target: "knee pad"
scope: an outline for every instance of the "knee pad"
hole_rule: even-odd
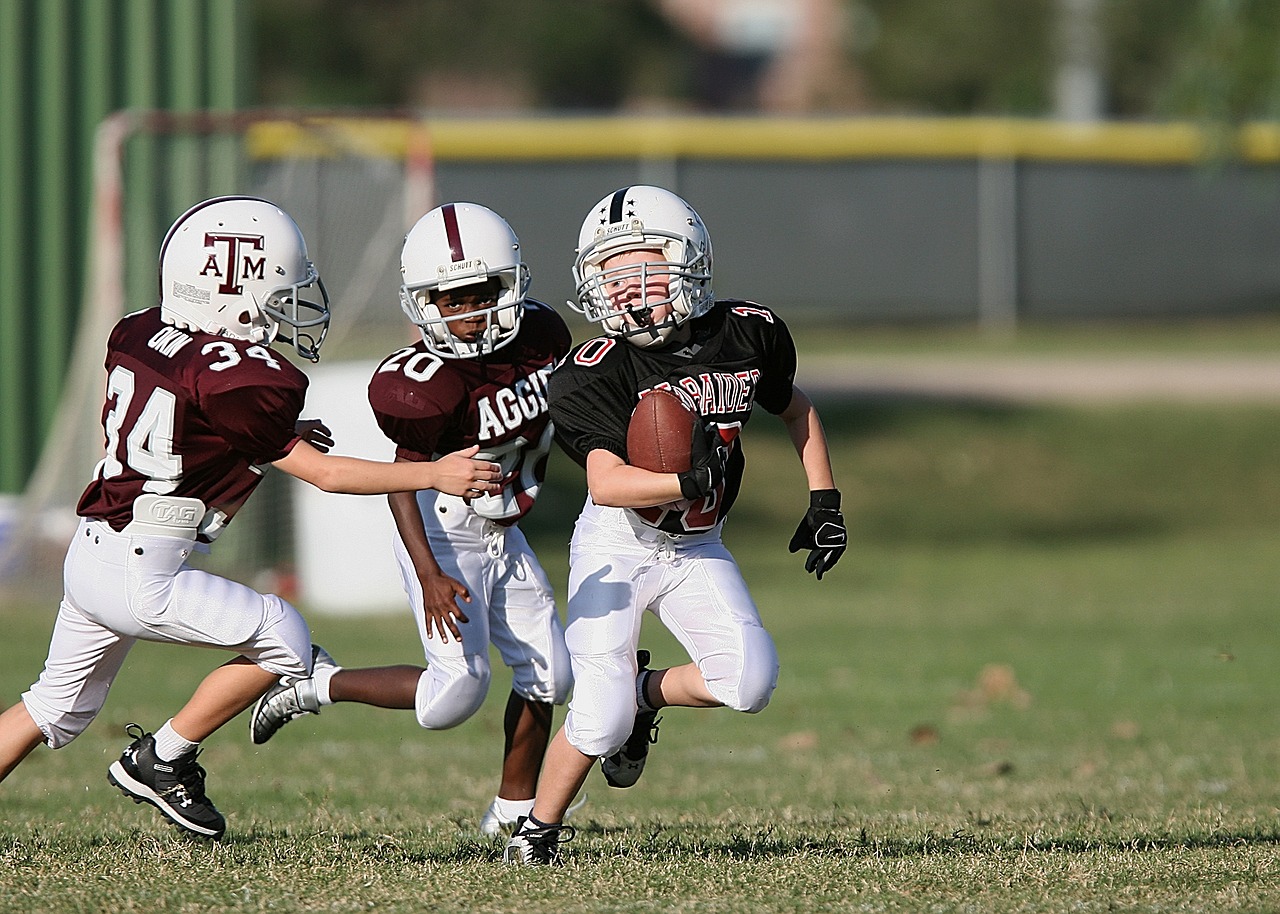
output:
[[[22,699],[29,715],[45,737],[46,744],[53,749],[62,748],[79,736],[97,716],[105,700],[105,692],[93,707],[84,707],[76,711],[59,713],[46,706],[31,690],[23,694]]]
[[[569,656],[563,642],[557,639],[553,643],[551,656],[546,658],[538,656],[512,666],[512,690],[526,700],[561,705],[567,700],[573,685],[573,678]]]
[[[577,682],[564,724],[565,734],[570,744],[588,756],[601,757],[614,753],[625,743],[633,728],[637,710],[635,680],[631,662],[626,654],[579,657],[574,660]]]
[[[572,746],[585,755],[593,757],[607,757],[622,748],[634,728],[636,709],[633,700],[629,713],[624,713],[625,706],[612,708],[606,715],[575,714],[572,702],[566,716],[564,726],[566,738]]]
[[[415,711],[419,724],[426,729],[437,730],[449,729],[462,723],[474,714],[485,701],[491,677],[491,671],[487,655],[474,654],[460,657],[433,658],[419,680],[415,701]]]
[[[766,707],[776,686],[779,666],[776,650],[768,633],[762,627],[751,627],[744,630],[740,662],[728,662],[731,658],[720,656],[705,658],[701,668],[708,690],[728,708],[747,713],[757,713]]]
[[[305,619],[293,606],[277,596],[268,594],[263,596],[265,606],[264,623],[252,640],[241,648],[241,653],[261,667],[280,676],[305,677],[310,674],[311,654],[311,634]]]

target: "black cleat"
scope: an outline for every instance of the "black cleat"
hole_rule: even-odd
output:
[[[629,788],[639,780],[645,766],[650,745],[657,743],[659,718],[656,711],[643,711],[637,713],[631,735],[619,751],[600,760],[601,769],[607,783],[614,788]],[[651,654],[646,650],[638,650],[637,655],[640,676],[647,673]]]
[[[530,866],[555,865],[561,863],[560,844],[571,841],[575,834],[575,829],[571,826],[561,825],[537,826],[532,823],[529,817],[521,816],[517,820],[514,832],[507,844],[503,856],[504,862]]]
[[[136,803],[150,803],[182,830],[198,836],[218,839],[224,834],[227,822],[205,795],[205,771],[196,761],[200,750],[193,750],[172,761],[163,761],[156,755],[154,735],[144,732],[139,725],[130,723],[125,730],[134,740],[118,760],[109,767],[108,780]]]

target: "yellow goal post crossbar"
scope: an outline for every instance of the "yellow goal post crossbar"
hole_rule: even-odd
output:
[[[254,159],[325,157],[340,148],[401,159],[426,146],[435,161],[668,159],[819,161],[871,159],[987,159],[1095,162],[1138,165],[1193,164],[1230,157],[1257,164],[1280,162],[1280,123],[1250,123],[1237,127],[1181,122],[1151,123],[1117,122],[1082,123],[988,118],[792,118],[681,116],[659,117],[525,117],[500,118],[424,117],[324,116],[255,121],[246,131],[247,150]]]

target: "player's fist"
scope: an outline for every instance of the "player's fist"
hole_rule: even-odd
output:
[[[789,551],[793,553],[803,549],[811,550],[804,566],[806,572],[815,574],[820,581],[823,574],[836,564],[845,551],[847,542],[847,533],[840,507],[840,493],[837,489],[811,490],[809,508],[790,541]]]
[[[720,485],[724,477],[724,466],[727,460],[727,449],[724,445],[717,427],[712,423],[708,422],[699,429],[695,429],[691,444],[691,469],[678,474],[682,497],[692,500],[707,496]]]

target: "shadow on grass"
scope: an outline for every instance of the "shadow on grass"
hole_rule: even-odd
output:
[[[1147,834],[1110,838],[1080,838],[1039,835],[983,837],[964,831],[946,835],[927,833],[918,837],[877,838],[863,830],[842,835],[777,834],[768,829],[756,835],[742,832],[723,838],[698,837],[683,830],[650,829],[649,834],[635,837],[636,828],[609,828],[586,826],[578,829],[577,839],[561,846],[566,861],[587,864],[616,859],[650,860],[726,858],[734,860],[766,860],[800,856],[902,859],[945,856],[1032,854],[1143,853],[1280,846],[1280,829],[1221,830],[1201,835],[1178,836]],[[501,862],[503,840],[464,839],[450,848],[424,849],[420,840],[356,831],[302,835],[295,832],[263,832],[227,837],[222,846],[252,852],[274,842],[303,854],[312,837],[340,855],[382,865],[429,865]],[[200,845],[174,836],[173,841],[190,846]],[[324,867],[326,853],[313,861]]]

